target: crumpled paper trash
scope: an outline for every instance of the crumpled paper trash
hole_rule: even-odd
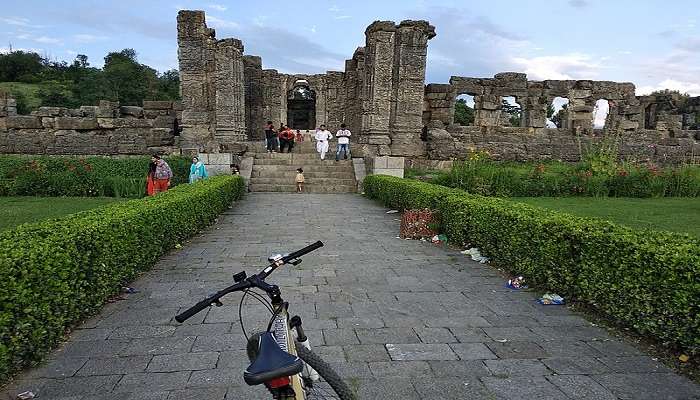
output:
[[[482,255],[481,254],[478,248],[470,248],[459,253],[466,255],[470,255],[472,259],[472,260],[477,261],[483,264],[488,263],[490,259]]]
[[[538,302],[543,305],[563,305],[565,302],[564,298],[556,294],[555,294],[548,293],[543,295],[539,300],[538,298]]]

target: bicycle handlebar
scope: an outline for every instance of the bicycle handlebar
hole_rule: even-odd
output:
[[[285,256],[281,259],[282,264],[278,264],[274,261],[260,273],[252,276],[243,281],[237,283],[213,294],[204,299],[175,317],[176,322],[181,323],[190,318],[199,312],[218,302],[220,298],[227,294],[257,286],[253,282],[255,278],[263,280],[273,272],[276,268],[319,248],[324,245],[320,240]]]

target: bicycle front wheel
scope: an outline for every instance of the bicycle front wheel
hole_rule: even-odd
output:
[[[305,382],[306,399],[312,400],[319,399],[329,399],[352,400],[356,399],[354,393],[336,372],[322,359],[312,351],[307,349],[302,345],[296,342],[297,355],[309,366],[317,372],[322,379],[317,382]]]

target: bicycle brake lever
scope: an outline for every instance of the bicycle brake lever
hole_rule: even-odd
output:
[[[212,304],[216,306],[216,307],[220,307],[224,305],[223,304],[220,300],[217,300],[212,303]]]

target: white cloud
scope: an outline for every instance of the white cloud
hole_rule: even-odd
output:
[[[239,29],[242,27],[239,23],[232,21],[222,19],[212,16],[206,16],[208,25],[217,29]]]
[[[83,43],[92,43],[94,42],[108,39],[109,38],[105,36],[86,34],[75,34],[74,36],[73,34],[73,38],[76,42]]]
[[[215,10],[220,11],[222,12],[227,10],[227,7],[223,5],[217,4],[209,4],[208,7]]]
[[[21,33],[14,36],[18,39],[31,41],[39,43],[48,44],[62,44],[62,42],[59,38],[44,36],[35,36],[31,34],[27,33]]]
[[[334,17],[335,20],[338,20],[349,19],[353,17],[349,15],[339,15]]]
[[[329,12],[336,13],[340,12],[342,10],[336,5],[334,5],[328,9]]]
[[[654,91],[666,89],[673,90],[677,90],[683,93],[687,93],[693,96],[700,96],[700,83],[694,82],[687,82],[670,79],[666,79],[655,85],[647,85],[636,87],[635,95],[647,95]]]
[[[527,74],[529,79],[542,80],[548,79],[557,80],[584,79],[589,79],[597,76],[601,66],[599,62],[594,60],[591,56],[579,53],[574,53],[566,55],[540,56],[530,58],[522,57],[514,57],[511,61],[523,72]]]
[[[596,101],[596,103],[593,112],[593,124],[594,128],[603,128],[605,124],[606,119],[609,113],[609,102],[604,99],[600,99]]]
[[[27,28],[41,28],[45,27],[41,25],[32,24],[29,19],[20,17],[10,16],[12,17],[0,17],[0,22],[10,25],[19,26]]]

